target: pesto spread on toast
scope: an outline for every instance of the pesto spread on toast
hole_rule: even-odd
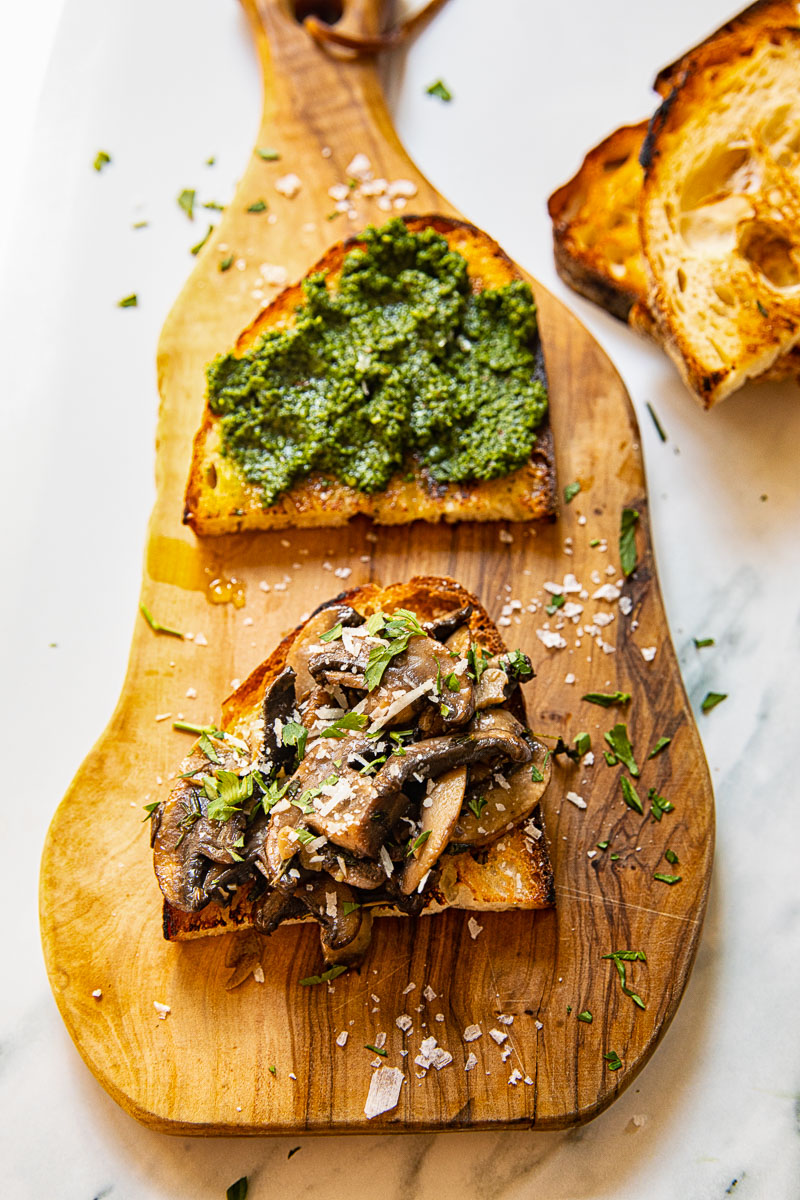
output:
[[[536,309],[529,285],[520,279],[495,289],[473,290],[466,259],[433,229],[411,230],[398,218],[379,228],[370,227],[363,236],[362,246],[347,253],[336,288],[329,287],[324,271],[303,280],[303,298],[290,327],[268,330],[250,350],[220,355],[207,369],[209,409],[220,418],[222,453],[235,461],[247,480],[258,487],[265,508],[295,484],[318,471],[366,494],[382,491],[397,473],[420,465],[436,484],[500,479],[528,462],[547,408],[546,385],[536,357]]]

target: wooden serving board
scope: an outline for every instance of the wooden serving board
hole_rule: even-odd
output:
[[[232,340],[278,288],[265,285],[261,264],[284,267],[292,282],[336,239],[386,216],[372,200],[358,200],[358,219],[325,220],[334,207],[327,188],[345,180],[354,154],[367,154],[377,177],[413,180],[419,189],[408,211],[455,213],[408,160],[392,128],[372,63],[336,58],[314,45],[282,0],[257,0],[249,7],[265,77],[264,115],[257,145],[279,151],[279,163],[255,157],[165,325],[157,357],[162,401],[158,430],[157,499],[150,526],[141,598],[161,622],[198,636],[183,641],[154,634],[142,619],[136,627],[126,682],[116,711],[55,814],[44,850],[41,879],[41,923],[47,970],[63,1018],[88,1067],[123,1108],[152,1128],[184,1135],[570,1126],[597,1115],[633,1080],[668,1027],[686,984],[701,931],[713,855],[713,799],[704,757],[678,671],[655,574],[638,431],[624,387],[605,355],[571,314],[534,281],[548,372],[560,483],[579,481],[583,489],[552,526],[512,526],[507,537],[496,524],[375,528],[361,520],[344,529],[265,534],[199,542],[180,523],[191,441],[202,412],[205,363]],[[388,583],[419,573],[449,573],[482,598],[496,619],[513,598],[523,602],[503,634],[531,655],[538,674],[526,693],[533,728],[542,734],[592,734],[593,767],[558,760],[544,806],[558,893],[555,911],[480,915],[480,936],[470,938],[466,913],[379,921],[366,964],[327,987],[300,987],[297,981],[322,969],[317,928],[284,926],[271,939],[266,979],[226,992],[228,937],[176,945],[161,940],[161,906],[140,806],[163,795],[190,741],[163,714],[213,722],[224,697],[306,612],[343,588],[372,580]],[[585,601],[585,619],[598,610],[616,613],[601,636],[616,649],[606,654],[567,621],[567,649],[546,650],[536,634],[548,617],[525,606],[570,571],[592,594],[609,561],[619,569],[618,529],[624,506],[638,509],[638,568],[624,586],[634,611],[624,618],[614,605]],[[618,768],[603,763],[603,732],[626,720],[642,770],[639,795],[654,787],[676,806],[658,823],[624,806]],[[402,1068],[407,1076],[396,1109],[368,1123],[363,1112],[376,1055],[363,1047],[387,1033],[385,1064]],[[454,1062],[419,1079],[413,1060],[422,1039],[432,1033]],[[647,1006],[642,1011],[622,992],[609,951],[644,950],[648,961],[628,964],[628,981]],[[606,710],[581,701],[583,692],[630,691],[628,708]],[[353,28],[376,29],[375,3],[350,5],[346,20]],[[279,195],[274,181],[291,170],[303,185],[294,200]],[[649,750],[661,735],[673,738],[667,751],[645,763]],[[679,873],[683,881],[673,887],[652,880],[654,871]],[[494,1026],[507,1032],[508,1058],[487,1034]],[[245,210],[263,196],[276,220]],[[467,1046],[461,1032],[479,1022],[484,1036]],[[231,252],[246,265],[221,272],[218,263]],[[415,1029],[406,1039],[394,1022],[406,1012]],[[585,811],[564,799],[569,790],[585,798]],[[603,1057],[614,1050],[623,1064],[613,1072]],[[474,1071],[463,1070],[470,1049],[479,1057]],[[246,604],[210,604],[230,593]],[[645,662],[640,648],[657,646],[655,661]],[[669,846],[680,860],[673,868],[662,857]],[[514,1068],[531,1082],[508,1083]],[[500,1012],[515,1017],[512,1025],[497,1025]],[[172,1008],[161,1020],[153,1002]]]

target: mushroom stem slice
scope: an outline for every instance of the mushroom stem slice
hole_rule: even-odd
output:
[[[440,776],[426,798],[421,811],[421,830],[416,839],[417,847],[406,862],[401,881],[401,891],[407,895],[415,891],[429,871],[433,867],[449,841],[460,812],[466,787],[466,766],[461,766]]]
[[[358,933],[354,939],[342,947],[335,948],[326,939],[326,932],[324,928],[320,930],[322,951],[326,962],[330,965],[343,964],[354,965],[362,959],[368,948],[371,940],[373,916],[371,909],[363,908],[361,912],[361,919]]]
[[[490,844],[512,825],[518,825],[529,817],[538,804],[548,785],[551,773],[550,758],[541,742],[534,741],[532,760],[504,778],[506,786],[498,781],[498,773],[493,773],[480,785],[471,787],[466,803],[455,824],[452,840],[462,845],[479,846]]]

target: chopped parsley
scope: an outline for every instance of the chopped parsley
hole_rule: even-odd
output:
[[[655,821],[660,822],[664,814],[674,810],[674,805],[669,801],[665,800],[662,796],[658,794],[655,788],[652,787],[648,789],[648,799],[651,804],[650,815]]]
[[[453,97],[452,93],[440,78],[426,88],[426,94],[437,97],[443,101],[448,102],[452,101]]]
[[[346,966],[342,964],[338,964],[331,967],[319,975],[310,976],[300,980],[299,983],[302,986],[312,986],[329,982],[336,978],[347,970]]]
[[[317,835],[308,829],[300,827],[296,829],[297,838],[304,846],[313,841],[314,841]]]
[[[727,698],[727,694],[718,693],[709,691],[701,702],[701,710],[704,714],[710,711]]]
[[[477,819],[480,819],[483,810],[489,802],[484,796],[478,796],[470,799],[467,806]],[[542,777],[540,776],[540,782]]]
[[[343,626],[341,622],[337,622],[332,628],[325,633],[319,636],[319,641],[326,644],[342,638]]]
[[[611,1050],[603,1054],[604,1059],[607,1063],[608,1069],[612,1071],[616,1071],[620,1069],[623,1064],[616,1051]]]
[[[260,213],[267,210],[267,204],[263,199],[259,199],[247,207],[246,212],[251,213]]]
[[[521,650],[517,649],[512,652],[504,656],[499,660],[501,666],[510,677],[519,681],[523,679],[531,678],[535,675],[530,659]]]
[[[654,879],[665,883],[669,885],[674,885],[682,881],[682,877],[678,875],[665,874],[661,873],[654,873],[653,877]]]
[[[620,527],[619,542],[620,563],[623,574],[627,577],[631,575],[635,569],[637,562],[637,557],[635,537],[635,526],[639,518],[639,514],[637,510],[625,507],[622,511]]]
[[[200,241],[190,248],[190,252],[193,256],[197,256],[202,248],[204,247],[211,235],[215,227],[214,225],[210,224],[209,225],[206,233]]]
[[[157,621],[144,603],[140,603],[140,611],[148,624],[154,632],[175,637],[184,640],[184,633],[164,625]]]
[[[102,171],[104,167],[112,162],[110,155],[106,152],[102,150],[97,152],[93,165],[95,171],[100,172]]]
[[[650,403],[646,401],[646,407],[650,415],[660,439],[664,444],[668,440],[665,432],[654,409]]]
[[[577,1015],[577,1020],[586,1023],[593,1023],[593,1015],[590,1010],[584,1010]]]
[[[352,712],[348,712],[337,718],[321,733],[321,737],[331,737],[339,739],[346,737],[348,731],[360,731],[365,728],[369,720],[368,715]]]
[[[757,308],[762,317],[767,318],[769,314],[767,309],[760,300],[757,300],[756,303]]]
[[[411,638],[415,636],[427,636],[414,613],[404,609],[398,609],[389,617],[385,619],[384,632],[391,639],[388,645],[378,645],[371,648],[365,673],[365,679],[368,691],[373,691],[379,684],[386,669],[394,657],[405,651]]]
[[[564,498],[565,504],[569,504],[573,499],[581,490],[581,484],[577,480],[568,484],[564,488]]]
[[[296,748],[298,764],[303,760],[308,736],[308,729],[303,725],[295,721],[289,721],[283,727],[281,733],[282,742],[284,746],[292,746]]]
[[[208,210],[221,212],[225,211],[225,205],[215,201],[208,201],[203,203],[202,207]]]
[[[454,672],[446,677],[445,682],[448,689],[452,692],[460,692],[460,684],[458,676]]]
[[[153,818],[155,811],[159,808],[160,800],[143,806],[146,814],[143,820],[144,822]]]
[[[579,755],[582,757],[590,751],[591,747],[591,740],[590,735],[586,732],[580,732],[575,739],[575,748]]]
[[[582,696],[582,700],[604,707],[611,707],[617,705],[623,705],[629,703],[631,699],[631,694],[626,692],[619,691],[612,693],[587,693]]]
[[[617,765],[619,761],[615,754],[614,754],[608,750],[604,750],[603,752],[606,763],[609,767],[613,767]]]
[[[698,649],[713,646],[715,642],[714,638],[707,637],[705,638],[693,638],[694,645]]]
[[[597,848],[604,851],[608,849],[610,842],[607,840],[603,840],[603,841],[596,843]]]
[[[208,760],[217,765],[220,765],[222,760],[219,757],[211,741],[207,732],[203,731],[198,741],[198,747]]]
[[[229,270],[233,264],[234,260],[234,256],[229,254],[220,261],[219,266],[220,272],[225,272]]]
[[[413,854],[428,840],[431,835],[432,830],[429,829],[422,832],[412,843],[410,838],[409,840],[409,846],[405,857],[409,857]]]
[[[546,606],[546,610],[547,614],[552,616],[555,612],[565,604],[565,596],[562,594],[556,594],[551,597],[550,604]]]
[[[626,971],[625,963],[638,961],[647,963],[645,951],[637,951],[625,950],[610,953],[600,957],[613,961],[619,977],[621,989],[626,996],[630,997],[634,1004],[641,1009],[645,1009],[645,1004],[641,997],[627,986]]]
[[[670,737],[662,736],[664,737],[659,738],[653,748],[647,756],[649,760],[655,757],[659,754],[672,742]]]
[[[138,296],[135,292],[118,301],[118,307],[123,308],[138,307]]]
[[[196,197],[196,193],[194,189],[183,189],[177,198],[178,205],[191,221],[194,219],[194,206]]]
[[[467,656],[468,669],[467,673],[472,680],[477,684],[491,659],[491,655],[483,649],[471,643]]]
[[[665,859],[672,865],[676,865],[679,860],[677,855],[671,848],[666,848],[664,855]]]
[[[613,728],[604,735],[605,740],[616,758],[623,763],[633,777],[638,777],[640,773],[639,768],[633,755],[633,750],[628,736],[626,723],[618,722]]]
[[[355,901],[346,901],[343,902],[343,915],[347,916],[361,907],[361,904]]]
[[[213,775],[203,776],[203,790],[208,800],[207,814],[209,819],[221,822],[229,820],[231,816],[241,811],[241,804],[252,795],[254,783],[251,774],[240,777],[233,772],[221,769]]]
[[[263,161],[276,161],[280,160],[280,154],[275,149],[264,147],[256,147],[255,152]]]
[[[628,778],[623,775],[620,779],[623,797],[627,806],[643,815],[643,807],[642,802],[635,788]]]
[[[387,1057],[387,1052],[385,1048],[380,1048],[372,1044],[365,1044],[364,1048],[365,1048],[383,1057]]]
[[[531,770],[530,775],[533,782],[544,782],[544,776],[537,766],[535,764],[531,766]]]

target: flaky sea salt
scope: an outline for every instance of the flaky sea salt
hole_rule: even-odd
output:
[[[380,1066],[375,1072],[372,1077],[366,1102],[364,1108],[364,1113],[369,1121],[373,1118],[396,1107],[404,1079],[402,1072],[397,1068]]]

